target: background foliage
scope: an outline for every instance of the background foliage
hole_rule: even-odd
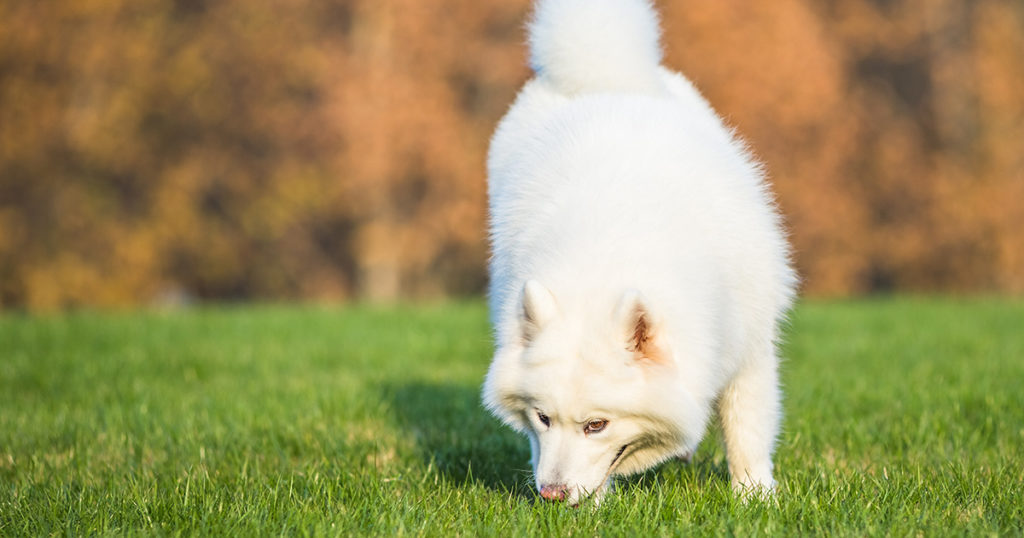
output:
[[[528,0],[419,0],[273,0],[264,2],[183,0],[10,0],[0,4],[0,306],[48,309],[79,305],[118,305],[200,298],[390,299],[479,292],[485,284],[484,161],[488,136],[527,75],[522,40]],[[668,65],[686,72],[765,160],[789,224],[806,292],[829,295],[892,290],[1024,291],[1024,4],[1014,0],[778,0],[772,3],[661,1]]]

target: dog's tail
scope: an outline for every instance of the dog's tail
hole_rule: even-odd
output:
[[[658,18],[649,0],[537,0],[534,16],[529,28],[530,60],[533,70],[561,92],[568,95],[595,92],[659,93],[662,91],[658,69],[661,59]]]

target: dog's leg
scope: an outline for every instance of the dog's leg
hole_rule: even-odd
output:
[[[719,409],[726,445],[728,463],[734,490],[747,495],[766,496],[774,490],[772,457],[781,416],[780,395],[778,387],[777,359],[773,349],[768,353],[751,359],[740,371],[723,392],[719,401]]]

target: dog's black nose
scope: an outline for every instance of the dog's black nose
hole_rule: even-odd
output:
[[[540,488],[540,496],[547,500],[558,501],[562,501],[565,499],[567,490],[566,485],[545,485]]]

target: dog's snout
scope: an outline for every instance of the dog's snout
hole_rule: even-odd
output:
[[[557,501],[562,501],[565,499],[567,490],[566,485],[545,485],[540,488],[540,496],[546,500]]]

